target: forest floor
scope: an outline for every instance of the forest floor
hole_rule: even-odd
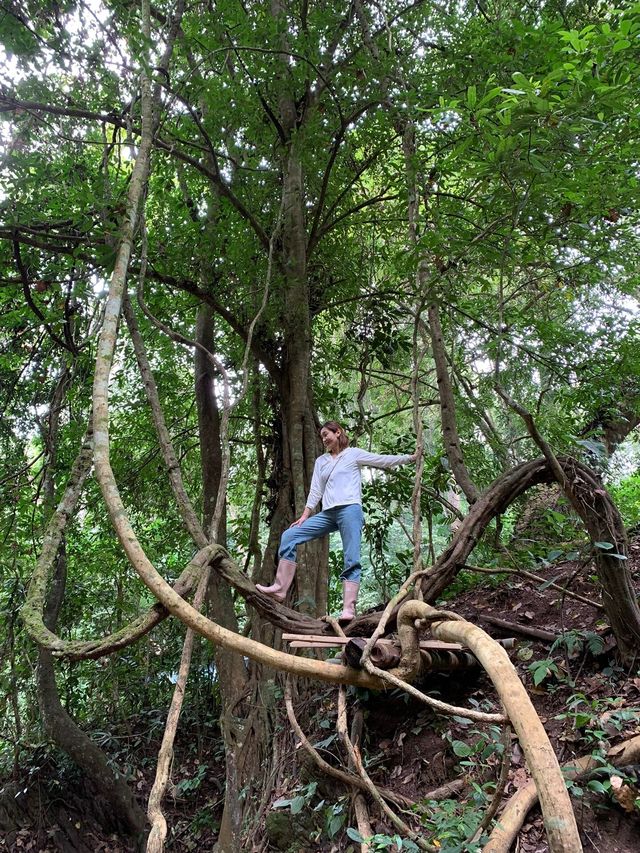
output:
[[[529,693],[561,764],[640,734],[640,669],[625,670],[616,664],[615,645],[602,611],[547,585],[516,576],[483,576],[477,584],[447,600],[445,605],[497,638],[514,637],[516,642],[509,655]],[[422,829],[423,838],[434,841],[444,853],[481,849],[463,840],[472,834],[478,819],[478,787],[497,778],[500,761],[495,747],[497,732],[461,719],[436,717],[430,710],[396,691],[380,700],[379,693],[357,698],[365,713],[364,756],[368,771],[375,782],[419,803],[433,790],[463,776],[467,783],[462,793],[434,806]],[[594,784],[576,783],[570,790],[585,851],[596,853],[640,853],[640,809],[636,806],[627,811],[604,789],[609,787],[609,774],[596,775]],[[293,852],[356,853],[360,847],[345,836],[344,827],[356,827],[352,812],[341,824],[339,811],[325,807],[320,836],[290,817],[291,833],[299,832],[297,843],[287,844],[289,836],[278,821],[275,833],[268,832],[273,845],[267,849]],[[430,676],[423,686],[427,693],[452,704],[498,711],[496,694],[487,676],[480,669]],[[592,564],[569,561],[539,564],[535,573],[595,602],[600,600]],[[337,711],[334,691],[327,691],[322,700],[308,703],[312,710],[302,727],[312,743],[325,740],[333,730]],[[543,853],[548,850],[540,809],[536,805],[525,822],[516,846],[518,853]],[[524,757],[513,735],[509,774],[504,794],[504,802],[528,780]],[[372,828],[376,835],[373,850],[400,850],[390,842],[396,830],[372,808]],[[311,800],[308,785],[278,790],[277,803],[305,794],[312,809],[327,791],[321,785]],[[630,546],[629,567],[640,592],[640,536],[635,536]],[[539,628],[565,640],[556,644],[526,636],[527,629]],[[640,798],[640,766],[628,768],[631,791]],[[522,631],[500,628],[490,622],[492,616],[520,626]],[[325,759],[338,751],[335,742],[321,752]],[[332,818],[338,830],[330,840]],[[301,707],[299,720],[302,724],[305,712]]]
[[[607,748],[640,732],[640,670],[626,671],[616,665],[614,645],[601,610],[567,596],[551,587],[516,576],[485,577],[475,586],[448,600],[445,606],[484,628],[494,637],[516,637],[516,647],[508,653],[519,672],[561,762],[590,753],[603,744]],[[467,783],[462,793],[433,807],[421,830],[423,837],[435,839],[444,853],[477,849],[463,841],[477,821],[482,786],[495,780],[500,766],[495,732],[462,719],[437,717],[426,707],[394,691],[380,702],[380,695],[350,689],[350,708],[358,704],[365,712],[363,755],[373,781],[419,803],[433,789],[463,776]],[[99,803],[89,796],[82,778],[45,757],[30,768],[27,777],[0,785],[0,850],[48,853],[127,853],[134,850],[116,832],[103,830]],[[264,837],[252,850],[304,853],[355,853],[360,846],[348,837],[345,829],[356,826],[347,798],[334,782],[316,781],[285,720],[282,731],[290,757],[266,816]],[[166,851],[201,851],[213,849],[222,801],[223,764],[207,767],[193,752],[193,739],[183,732],[176,746],[171,795],[165,800],[169,833]],[[578,783],[570,789],[585,851],[596,853],[640,853],[640,810],[632,804],[629,812],[605,790],[609,776],[604,773],[593,786]],[[496,697],[488,678],[478,669],[431,676],[424,686],[431,694],[454,705],[497,708]],[[316,691],[298,707],[300,722],[312,743],[325,742],[321,748],[324,759],[337,765],[340,751],[335,737],[336,690]],[[567,562],[538,566],[537,573],[595,601],[599,600],[590,565]],[[516,843],[519,853],[543,853],[547,848],[540,810],[536,807],[529,815]],[[144,807],[153,779],[156,742],[150,741],[131,781]],[[521,750],[514,737],[505,800],[528,779]],[[391,826],[372,809],[372,826],[377,838],[374,849],[396,851]],[[2,833],[3,808],[12,799],[19,805],[19,828]],[[640,538],[631,542],[629,564],[640,591]],[[526,628],[541,628],[566,640],[557,644],[526,637]],[[640,796],[640,766],[634,767],[627,778],[636,796]],[[494,616],[521,626],[525,633],[496,627],[489,619]]]

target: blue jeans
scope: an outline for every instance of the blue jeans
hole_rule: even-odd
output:
[[[288,528],[282,535],[279,551],[279,558],[296,562],[296,550],[298,545],[321,537],[336,531],[340,532],[343,547],[344,561],[344,569],[340,576],[342,580],[359,582],[361,573],[360,554],[361,535],[363,523],[363,512],[360,504],[350,504],[331,508],[308,518],[301,525]]]

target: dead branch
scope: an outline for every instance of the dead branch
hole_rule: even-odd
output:
[[[526,636],[549,643],[554,643],[558,638],[557,634],[530,626],[523,625],[496,617],[490,615],[480,614],[479,618],[496,626]]]
[[[481,722],[503,723],[506,717],[502,714],[487,713],[471,709],[454,706],[436,699],[423,693],[412,685],[409,680],[418,676],[422,670],[422,660],[417,644],[417,633],[413,625],[408,622],[403,624],[401,640],[402,650],[400,665],[394,670],[384,670],[374,665],[370,658],[363,663],[363,667],[368,674],[403,690],[441,714],[452,716],[461,716]],[[420,602],[409,601],[405,604],[403,609]],[[413,623],[413,617],[409,616],[409,611],[405,611],[410,622]],[[401,625],[402,617],[399,613],[397,624]],[[411,636],[411,632],[415,637],[415,641]]]
[[[490,568],[486,567],[482,567],[466,564],[463,568],[470,571],[491,574],[514,574],[551,588],[556,589],[565,595],[597,609],[603,609],[603,605],[587,597],[573,591],[555,582],[549,581],[543,577],[535,573],[520,568],[498,567]]]

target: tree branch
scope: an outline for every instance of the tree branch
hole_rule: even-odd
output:
[[[79,351],[74,342],[65,340],[61,338],[53,331],[42,312],[32,299],[30,291],[30,281],[28,273],[21,256],[20,248],[20,244],[18,240],[14,239],[12,241],[14,258],[19,271],[23,294],[28,305],[41,322],[49,335],[57,344],[74,355],[78,355]]]

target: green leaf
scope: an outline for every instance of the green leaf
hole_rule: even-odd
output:
[[[494,87],[487,91],[479,102],[478,106],[481,107],[489,103],[493,100],[499,95],[503,88],[499,87]]]
[[[612,543],[603,541],[598,541],[594,543],[595,547],[600,549],[603,550],[611,550],[615,547]]]
[[[629,18],[625,18],[620,21],[619,27],[619,31],[621,35],[626,36],[630,33],[632,22]]]
[[[464,742],[459,740],[452,741],[452,747],[454,752],[456,756],[464,758],[468,757],[473,754],[473,749],[469,745]]]
[[[346,829],[346,833],[349,838],[354,841],[361,844],[365,842],[364,838],[354,827],[349,827]]]
[[[542,172],[548,172],[549,170],[546,164],[536,155],[530,152],[528,158],[531,164],[537,171]]]
[[[549,668],[545,666],[543,666],[536,668],[533,674],[534,686],[539,686],[542,682],[547,676],[550,672]]]
[[[333,838],[343,825],[344,819],[344,815],[340,814],[333,816],[330,821],[328,831],[329,837]]]
[[[515,72],[511,75],[514,82],[525,91],[531,88],[531,81],[520,72]]]
[[[291,812],[293,815],[297,814],[301,812],[305,805],[306,801],[305,797],[301,796],[296,796],[291,802]]]

